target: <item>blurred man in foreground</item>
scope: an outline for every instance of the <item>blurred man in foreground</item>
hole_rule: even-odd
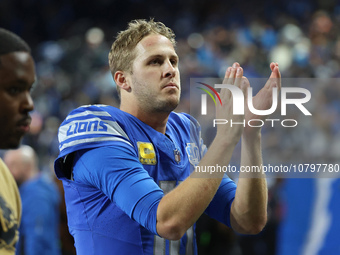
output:
[[[35,81],[35,69],[29,46],[20,38],[11,32],[0,28],[0,149],[12,149],[18,147],[24,134],[28,132],[31,119],[28,113],[33,110],[33,102],[30,93],[32,86]],[[18,230],[21,218],[21,203],[17,186],[13,177],[1,159],[0,160],[0,254],[4,255],[15,254],[15,247],[18,240],[19,234]]]

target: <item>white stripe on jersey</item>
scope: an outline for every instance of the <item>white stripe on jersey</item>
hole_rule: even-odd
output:
[[[92,138],[88,138],[76,140],[63,145],[60,149],[60,151],[61,151],[67,148],[83,143],[87,143],[103,141],[120,141],[129,144],[131,147],[132,145],[132,144],[124,139],[119,137],[96,137]]]
[[[85,110],[85,111],[73,115],[69,115],[66,117],[66,121],[73,118],[80,117],[88,115],[105,116],[111,116],[110,114],[104,111],[91,111]]]

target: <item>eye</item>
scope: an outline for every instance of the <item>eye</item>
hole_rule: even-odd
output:
[[[8,89],[8,90],[11,95],[16,95],[20,93],[22,89],[18,86],[13,86]]]
[[[158,58],[154,59],[149,62],[149,64],[154,65],[161,65],[162,63],[162,61]]]
[[[176,60],[178,59],[171,59],[170,61],[173,66],[177,66],[178,61]]]

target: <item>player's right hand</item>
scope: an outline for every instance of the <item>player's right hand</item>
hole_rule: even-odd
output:
[[[222,88],[219,94],[223,105],[217,104],[216,111],[216,119],[222,119],[228,122],[225,124],[217,124],[217,135],[218,139],[227,139],[226,141],[230,142],[236,145],[240,138],[242,134],[245,124],[245,115],[233,115],[233,97],[230,90],[226,88]],[[235,62],[232,67],[228,67],[226,71],[225,76],[223,83],[224,84],[235,86],[241,89],[243,94],[244,109],[246,106],[245,104],[247,96],[247,89],[249,86],[249,81],[244,77],[243,79],[243,68],[239,64]]]

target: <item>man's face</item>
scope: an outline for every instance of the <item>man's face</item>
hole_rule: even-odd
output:
[[[142,39],[137,45],[135,49],[136,53],[136,57],[132,65],[132,75],[129,77],[132,91],[140,107],[150,112],[170,112],[176,108],[179,102],[180,96],[180,79],[178,67],[178,57],[172,44],[168,38],[158,34],[151,34]]]
[[[31,120],[29,112],[33,110],[33,102],[30,93],[31,88],[35,80],[35,71],[34,62],[30,54],[25,52],[15,52],[0,56],[0,148],[3,149],[16,148],[20,143],[21,139],[25,133],[29,131],[29,127]]]

